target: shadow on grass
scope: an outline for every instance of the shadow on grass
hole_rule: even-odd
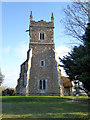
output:
[[[2,111],[3,113],[3,118],[2,120],[32,120],[61,120],[59,119],[64,120],[78,120],[76,119],[81,120],[79,119],[84,120],[90,120],[86,117],[88,117],[88,106],[86,105],[82,106],[84,105],[77,103],[79,102],[74,103],[70,102],[66,102],[67,99],[68,101],[68,98],[64,99],[65,98],[61,99],[57,97],[55,98],[53,98],[53,97],[49,97],[49,101],[47,96],[46,98],[44,97],[36,97],[35,99],[35,96],[33,101],[33,97],[27,97],[26,101],[24,97],[23,98],[22,96],[20,100],[22,101],[20,101],[18,100],[20,97],[18,97],[17,102],[16,100],[16,103],[15,100],[17,97],[16,98],[14,96],[14,101],[13,99],[11,103],[11,98],[9,97],[7,97],[3,100],[5,100],[2,105],[3,107]],[[10,99],[10,100],[7,101],[9,102],[6,102],[7,98]],[[52,101],[52,98],[54,99]],[[24,101],[23,103],[24,99],[25,101],[25,103]],[[29,100],[27,101],[29,102],[26,102],[27,100]]]
[[[88,112],[88,108],[87,104],[86,106],[84,106],[81,104],[76,103],[64,102],[53,102],[55,103],[51,102],[46,103],[48,102],[25,102],[25,103],[23,102],[19,103],[21,102],[17,103],[6,103],[6,102],[2,104],[2,110],[3,114],[12,114],[16,115],[21,114],[21,115],[23,114],[27,114],[32,113],[30,114],[36,113],[34,114],[45,113],[43,114],[48,113],[59,113],[57,112],[61,113],[65,113],[80,112],[84,112],[82,113]]]
[[[4,118],[1,120],[89,120],[89,118]]]
[[[19,119],[21,118],[4,118],[1,120],[89,120],[89,118],[26,118],[28,119],[24,118],[26,119],[23,118]]]

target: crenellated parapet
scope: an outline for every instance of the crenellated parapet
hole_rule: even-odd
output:
[[[35,27],[48,28],[54,28],[54,17],[52,12],[51,21],[49,22],[47,22],[43,20],[37,21],[33,20],[32,12],[31,10],[30,19],[30,27]]]

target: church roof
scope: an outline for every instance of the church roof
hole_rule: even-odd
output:
[[[61,78],[63,82],[63,86],[66,87],[73,87],[73,85],[69,78],[67,77],[61,76]]]

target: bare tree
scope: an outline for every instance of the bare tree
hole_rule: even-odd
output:
[[[0,72],[0,87],[3,81],[4,76],[1,72],[1,69]]]
[[[76,39],[81,42],[83,42],[82,37],[85,32],[85,28],[86,29],[89,18],[89,11],[90,9],[87,8],[90,6],[90,4],[89,0],[87,1],[89,2],[80,2],[80,0],[77,0],[73,2],[66,6],[68,7],[64,9],[64,11],[65,15],[63,19],[61,20],[63,24],[65,29],[65,33],[70,36]]]

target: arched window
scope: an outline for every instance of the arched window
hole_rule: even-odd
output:
[[[40,40],[45,40],[45,33],[40,33]]]
[[[47,81],[43,80],[43,89],[46,89],[46,82]]]
[[[45,61],[43,60],[40,61],[40,66],[43,67],[45,66]]]
[[[38,89],[42,89],[42,80],[40,80],[39,83],[40,88]]]
[[[44,90],[48,87],[46,87],[47,83],[46,80],[39,80],[39,88],[40,90]]]

